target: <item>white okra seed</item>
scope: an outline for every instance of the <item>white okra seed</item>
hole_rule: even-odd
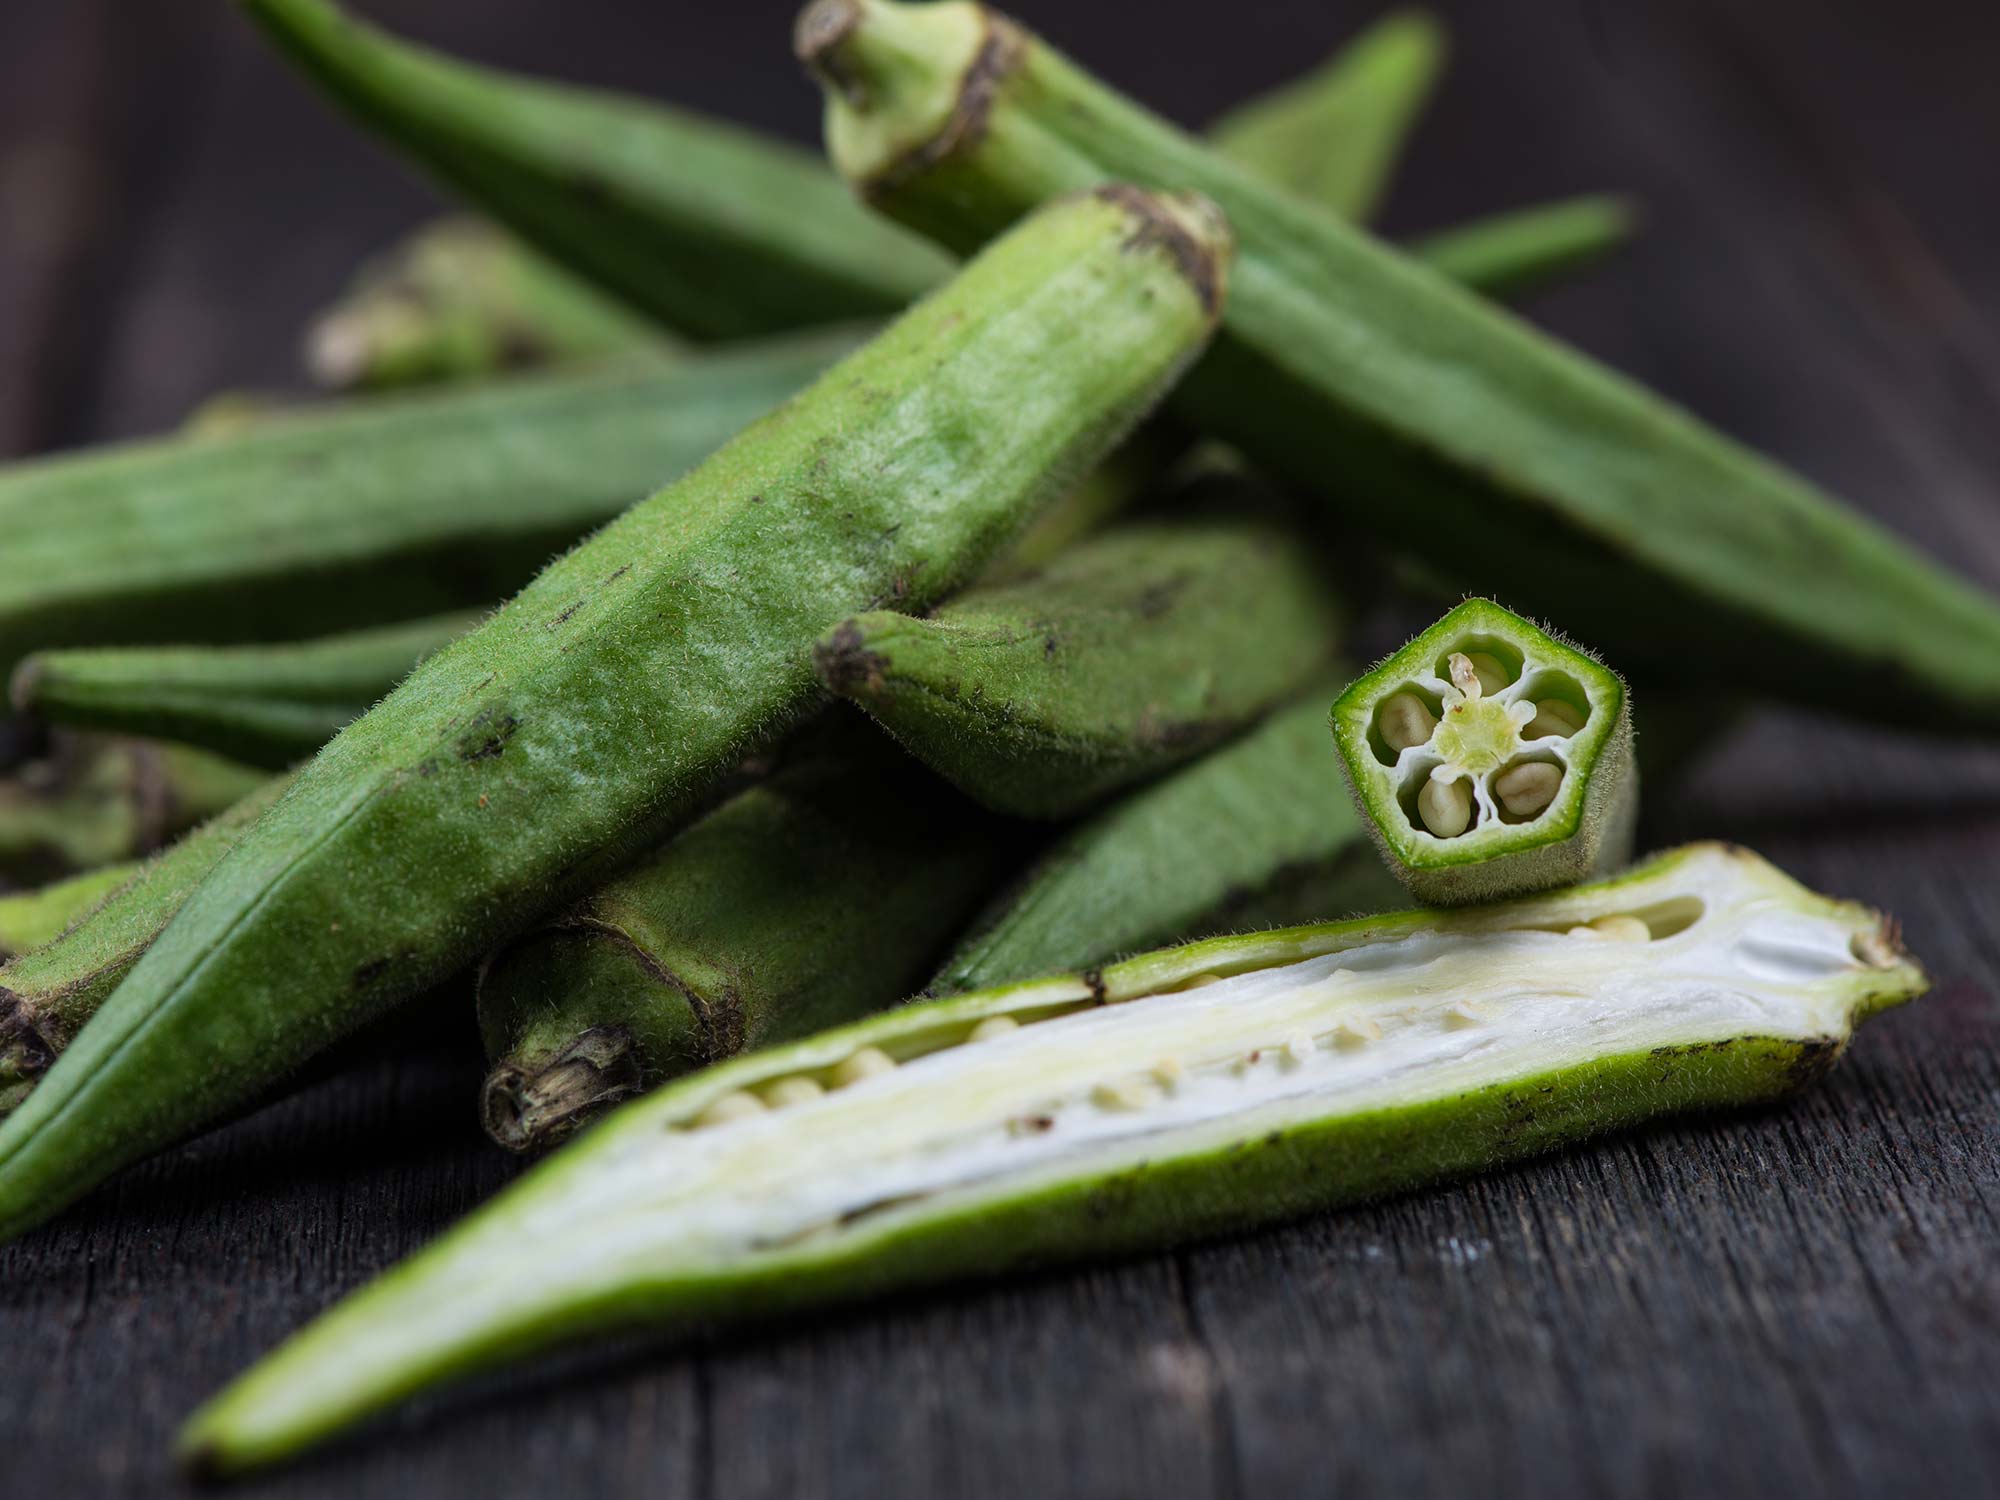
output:
[[[1581,729],[1585,720],[1581,712],[1564,700],[1549,698],[1534,703],[1534,716],[1522,731],[1524,738],[1533,739],[1551,736],[1570,737]]]
[[[1438,838],[1454,838],[1465,832],[1471,821],[1473,804],[1470,789],[1463,780],[1445,782],[1432,778],[1426,781],[1418,796],[1417,802],[1419,815],[1428,831]]]
[[[1427,742],[1435,730],[1438,722],[1426,703],[1415,693],[1405,690],[1393,694],[1383,701],[1378,712],[1378,727],[1384,743],[1391,749],[1398,752]]]
[[[1373,1018],[1365,1015],[1356,1015],[1343,1018],[1336,1027],[1334,1033],[1336,1044],[1345,1049],[1357,1048],[1375,1040],[1379,1040],[1383,1034],[1382,1026]]]
[[[1152,1077],[1161,1084],[1170,1087],[1177,1084],[1185,1077],[1186,1068],[1178,1058],[1170,1056],[1159,1060],[1152,1069]]]
[[[1526,818],[1539,814],[1553,802],[1562,782],[1563,769],[1559,766],[1543,762],[1526,762],[1512,767],[1496,776],[1493,782],[1493,793],[1512,816]]]
[[[1626,914],[1618,914],[1596,918],[1588,925],[1596,934],[1614,940],[1643,942],[1651,940],[1651,932],[1647,924],[1638,917]]]
[[[897,1065],[893,1059],[880,1049],[873,1046],[861,1048],[835,1066],[832,1073],[834,1087],[844,1087],[894,1070]]]
[[[1163,1096],[1158,1085],[1145,1078],[1130,1078],[1098,1084],[1092,1091],[1092,1100],[1102,1108],[1122,1110],[1139,1110],[1158,1102]]]
[[[826,1089],[817,1080],[807,1077],[795,1076],[780,1080],[764,1088],[762,1095],[764,1102],[773,1108],[781,1108],[810,1101],[823,1095]]]
[[[1018,1030],[1020,1023],[1012,1016],[996,1015],[981,1020],[971,1031],[968,1039],[973,1042],[985,1041]]]
[[[692,1122],[697,1129],[722,1125],[766,1112],[765,1102],[750,1092],[738,1090],[725,1094],[712,1101]]]
[[[1489,653],[1475,652],[1467,654],[1468,662],[1485,695],[1489,696],[1499,692],[1509,685],[1511,678],[1507,670],[1498,658]]]
[[[1316,1045],[1311,1036],[1303,1032],[1298,1032],[1290,1036],[1286,1041],[1284,1050],[1288,1059],[1294,1062],[1301,1062],[1316,1052]]]

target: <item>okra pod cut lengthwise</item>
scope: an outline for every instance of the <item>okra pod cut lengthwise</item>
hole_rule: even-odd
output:
[[[1260,1224],[1536,1153],[1564,1141],[1671,1112],[1779,1097],[1816,1077],[1840,1054],[1857,1021],[1921,992],[1925,979],[1878,912],[1812,894],[1746,850],[1701,844],[1667,854],[1618,879],[1503,905],[1401,914],[1201,943],[1132,960],[1085,978],[1056,978],[915,1006],[695,1075],[625,1107],[398,1270],[338,1306],[195,1416],[182,1451],[197,1469],[221,1473],[273,1461],[441,1379],[608,1327],[757,1315],[962,1276],[1147,1248]],[[822,1090],[779,1110],[738,1111],[730,1101],[791,1079],[813,1080]],[[1643,935],[1606,941],[1602,924],[1629,917]]]
[[[1242,245],[1224,328],[1210,355],[1176,394],[1176,408],[1275,471],[1329,494],[1350,517],[1469,586],[1558,619],[1634,672],[1645,665],[1911,727],[1987,732],[2000,728],[2000,606],[1774,464],[1315,207],[1266,184],[1110,90],[1008,19],[962,0],[917,6],[882,0],[818,0],[798,21],[797,48],[826,86],[828,149],[869,202],[958,250],[974,246],[1046,197],[1112,179],[1205,193],[1229,214]]]
[[[1214,325],[1229,259],[1227,226],[1200,200],[1110,189],[1066,200],[1020,227],[809,390],[555,563],[481,628],[428,660],[382,703],[335,738],[203,884],[0,1133],[0,1237],[39,1222],[116,1169],[212,1120],[338,1037],[586,890],[690,813],[718,777],[812,705],[811,645],[837,620],[886,598],[920,609],[965,581],[1047,500],[1105,454],[1192,359]]]

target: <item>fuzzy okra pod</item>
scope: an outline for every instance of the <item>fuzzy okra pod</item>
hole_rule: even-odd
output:
[[[0,964],[46,945],[135,875],[141,867],[139,860],[105,866],[32,890],[0,896]]]
[[[266,773],[204,752],[176,745],[89,736],[59,737],[46,757],[24,765],[0,783],[0,873],[12,878],[41,878],[82,871],[148,854],[176,835],[227,808],[265,782]]]
[[[231,440],[165,439],[0,469],[0,673],[32,649],[64,645],[287,639],[489,603],[530,578],[555,552],[686,470],[859,345],[858,333],[824,332],[665,365],[645,360],[459,390],[358,401],[340,409],[273,420]]]
[[[25,659],[13,674],[12,699],[16,711],[60,725],[146,735],[207,748],[255,765],[282,769],[310,755],[382,697],[424,657],[479,625],[487,611],[444,615],[297,643],[227,647],[106,647],[40,652]]]
[[[118,883],[51,940],[0,965],[0,1115],[14,1108],[96,1012],[172,918],[190,894],[284,790],[286,779],[273,778],[142,864],[117,866]]]
[[[517,1151],[545,1149],[637,1092],[742,1051],[807,1034],[882,1009],[913,991],[998,878],[1012,842],[998,821],[979,812],[872,731],[861,730],[739,792],[575,906],[510,941],[483,964],[478,981],[479,1022],[493,1068],[481,1093],[481,1121],[497,1143]]]
[[[916,6],[885,0],[816,0],[797,24],[797,49],[826,87],[828,149],[868,201],[958,250],[974,246],[1046,197],[1114,178],[1203,192],[1225,208],[1242,242],[1226,323],[1211,353],[1176,392],[1175,409],[1277,473],[1325,492],[1347,516],[1473,588],[1563,619],[1630,668],[1737,685],[1911,728],[1988,732],[2000,728],[2000,605],[1860,516],[1616,373],[1564,347],[1317,207],[1270,186],[1112,91],[1008,19],[962,0]]]
[[[1468,599],[1345,689],[1331,709],[1332,736],[1352,793],[1388,866],[1418,901],[1438,905],[1497,900],[1610,872],[1630,860],[1639,804],[1629,695],[1621,678],[1599,661],[1488,600]]]
[[[661,327],[588,285],[497,227],[476,219],[456,217],[426,225],[362,270],[340,302],[316,319],[307,338],[307,363],[318,384],[336,389],[383,388],[459,379],[544,363],[564,363],[638,351],[665,354],[673,340]]]
[[[1535,1154],[1560,1143],[1671,1113],[1782,1097],[1825,1072],[1862,1019],[1921,992],[1925,978],[1879,912],[1811,893],[1745,849],[1696,844],[1605,883],[1455,913],[1427,910],[1192,944],[1101,970],[916,1005],[694,1075],[624,1107],[407,1263],[331,1310],[194,1416],[181,1453],[199,1471],[221,1474],[277,1460],[435,1382],[609,1327],[755,1316],[966,1276],[1140,1250],[1267,1223]],[[796,1079],[818,1085],[776,1111],[741,1103]],[[1614,917],[1639,929],[1630,939],[1598,935]]]
[[[1217,316],[1228,264],[1228,228],[1203,201],[1110,188],[1052,204],[795,399],[559,560],[479,629],[434,655],[320,753],[200,887],[0,1133],[0,1239],[20,1233],[122,1166],[217,1118],[326,1045],[594,885],[690,814],[720,775],[807,710],[816,696],[811,646],[838,619],[890,597],[919,609],[964,583],[1037,508],[1114,445],[1199,351]]]
[[[984,916],[929,983],[932,994],[981,989],[1054,972],[1088,969],[1122,955],[1196,938],[1390,909],[1404,898],[1367,841],[1354,805],[1328,764],[1323,692],[1311,692],[1237,739],[1128,795],[1063,835]]]
[[[826,687],[861,706],[915,755],[989,807],[1020,816],[1061,818],[1228,738],[1327,669],[1340,643],[1344,610],[1308,545],[1282,526],[1256,519],[1213,517],[1132,521],[1072,547],[1036,574],[964,593],[924,619],[885,609],[848,619],[815,648],[815,668]]]

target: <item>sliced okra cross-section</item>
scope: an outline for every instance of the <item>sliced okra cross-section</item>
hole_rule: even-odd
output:
[[[1637,798],[1628,692],[1620,676],[1586,653],[1486,599],[1469,599],[1346,689],[1331,709],[1334,739],[1352,791],[1390,868],[1416,898],[1432,905],[1491,900],[1561,885],[1613,869],[1630,859]]]

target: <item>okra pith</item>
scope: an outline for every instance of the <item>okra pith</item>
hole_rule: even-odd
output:
[[[1499,1164],[1664,1114],[1778,1098],[1824,1073],[1863,1018],[1920,993],[1926,981],[1879,912],[1812,894],[1746,850],[1697,844],[1615,880],[1492,907],[1420,911],[1196,944],[1101,970],[913,1006],[693,1075],[623,1108],[432,1245],[311,1325],[195,1415],[182,1436],[182,1457],[201,1472],[227,1473],[280,1459],[429,1384],[614,1326],[712,1323],[975,1275],[1140,1250],[1248,1228]],[[793,1079],[819,1084],[776,1110],[742,1104]],[[1602,936],[1613,917],[1638,931]]]
[[[1310,692],[1239,737],[1114,803],[1064,835],[984,917],[931,980],[932,994],[982,989],[1056,972],[1080,970],[1168,943],[1383,910],[1402,904],[1401,890],[1371,849],[1353,803],[1329,766],[1323,703],[1328,689]]]
[[[815,647],[815,666],[824,685],[865,709],[916,756],[990,808],[1022,816],[1060,818],[1227,739],[1325,670],[1340,646],[1343,608],[1308,545],[1278,524],[1218,517],[1128,522],[1069,549],[1037,574],[965,593],[923,619],[884,609],[846,620]]]
[[[479,388],[373,399],[269,422],[230,440],[165,439],[0,469],[0,674],[33,649],[72,645],[293,640],[386,621],[490,604],[533,576],[551,555],[688,469],[860,344],[858,333],[824,332],[665,365],[650,360],[499,382]]]
[[[1103,456],[1189,363],[1211,330],[1226,283],[1227,225],[1201,201],[1119,189],[1070,198],[1024,224],[809,389],[556,562],[483,626],[425,661],[386,700],[336,736],[204,882],[0,1133],[0,1239],[22,1232],[124,1165],[215,1119],[332,1041],[596,884],[690,813],[721,774],[805,712],[818,694],[809,655],[817,637],[844,616],[891,597],[919,609],[964,583],[1046,500]]]
[[[1775,464],[1323,211],[1259,180],[1107,88],[1010,20],[962,0],[913,7],[888,0],[818,0],[799,21],[798,49],[826,86],[828,149],[873,204],[957,249],[971,247],[1043,198],[1110,179],[1195,188],[1225,208],[1243,245],[1225,324],[1210,354],[1175,394],[1174,409],[1278,474],[1323,491],[1346,515],[1482,593],[1560,619],[1632,670],[1736,685],[1908,728],[1987,732],[2000,728],[2000,605]]]
[[[1496,900],[1607,873],[1630,860],[1639,800],[1629,694],[1622,679],[1600,661],[1488,600],[1467,600],[1346,688],[1330,711],[1333,736],[1349,786],[1386,863],[1417,900],[1437,905]]]
[[[990,889],[1010,844],[997,820],[983,815],[875,734],[865,730],[740,792],[570,909],[509,942],[480,968],[479,1021],[493,1067],[482,1092],[481,1117],[490,1136],[511,1150],[541,1150],[628,1098],[698,1066],[860,1017],[909,995]]]
[[[229,647],[105,647],[39,652],[25,659],[13,675],[12,700],[16,711],[57,724],[163,738],[216,751],[251,764],[282,769],[313,753],[339,730],[384,696],[419,660],[478,626],[486,611],[432,617],[299,643]]]

